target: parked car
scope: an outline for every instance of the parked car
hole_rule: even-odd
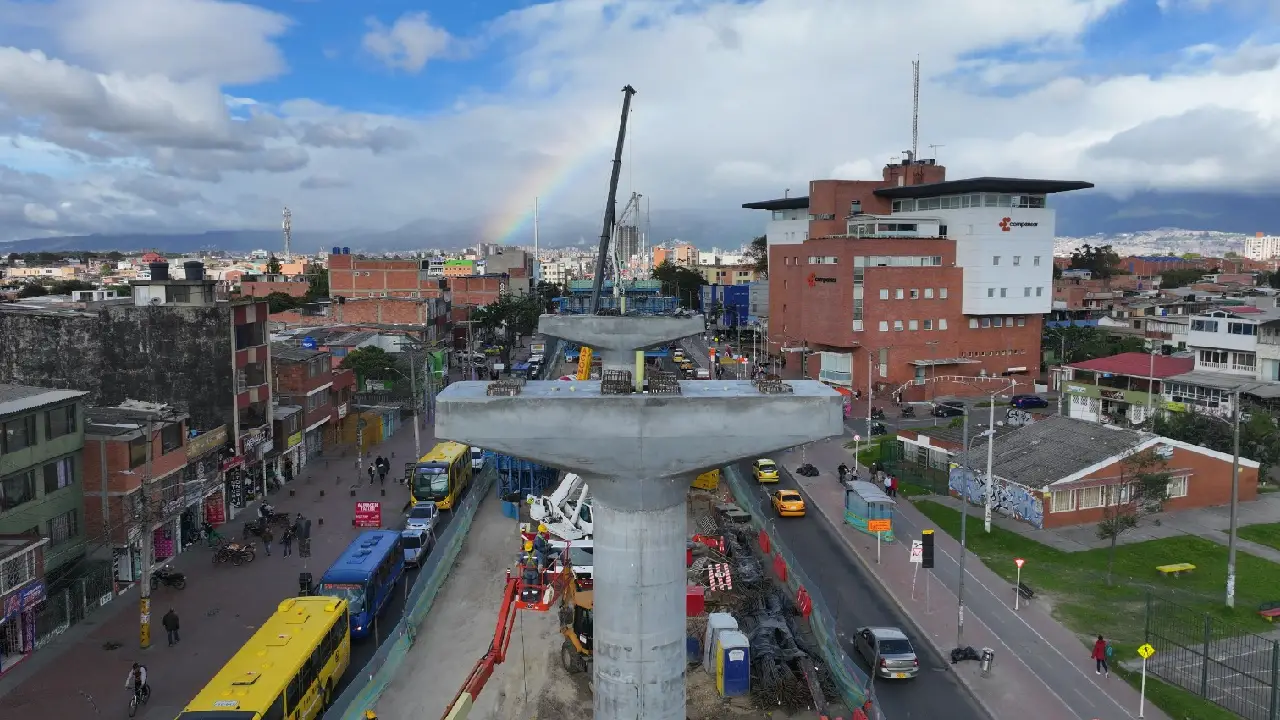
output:
[[[805,503],[799,492],[795,490],[783,489],[775,492],[770,496],[773,507],[780,517],[804,517],[806,512]]]
[[[962,417],[965,413],[965,406],[963,402],[959,401],[943,401],[935,404],[931,412],[934,417]]]
[[[1027,410],[1025,409],[1045,408],[1049,407],[1048,401],[1037,395],[1015,395],[1011,398],[1010,405],[1019,409]]]
[[[864,627],[857,630],[854,640],[855,650],[875,671],[879,677],[889,679],[907,679],[917,677],[919,668],[918,659],[913,647],[906,635],[899,628],[879,627]]]

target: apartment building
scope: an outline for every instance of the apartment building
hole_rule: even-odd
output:
[[[1159,353],[1130,352],[1068,365],[1063,370],[1063,380],[1059,389],[1063,396],[1063,413],[1070,417],[1096,422],[1121,425],[1140,424],[1165,405],[1162,384],[1166,379],[1191,372],[1195,364],[1193,358],[1166,356]]]
[[[1223,305],[1190,318],[1186,344],[1194,359],[1194,367],[1190,372],[1169,377],[1164,385],[1166,408],[1173,411],[1193,411],[1227,417],[1234,413],[1236,392],[1267,401],[1280,398],[1280,309],[1275,298],[1267,298],[1269,306]]]
[[[464,273],[459,270],[450,270],[449,260],[442,266],[433,265],[434,261],[425,259],[393,260],[363,259],[350,255],[344,247],[342,252],[336,252],[328,256],[330,295],[335,298],[383,297],[432,298],[445,298],[446,277]],[[433,274],[433,267],[440,267],[440,274]]]
[[[1042,316],[1052,310],[1054,214],[1046,199],[1051,194],[1093,187],[1086,182],[987,177],[945,181],[945,168],[929,160],[909,160],[885,166],[880,181],[813,180],[808,196],[745,204],[745,208],[773,212],[765,233],[769,241],[769,339],[771,351],[817,350],[807,369],[810,374],[843,389],[903,391],[902,399],[920,401],[940,395],[973,395],[997,389],[941,380],[947,377],[1002,376],[1018,383],[1018,391],[1029,391],[1039,369]]]
[[[1258,231],[1255,236],[1245,240],[1243,252],[1244,257],[1251,260],[1264,261],[1280,258],[1280,236],[1268,235]]]
[[[287,481],[310,460],[322,454],[327,426],[331,421],[336,421],[333,358],[330,352],[284,343],[273,343],[272,350],[275,372],[275,392],[280,400],[279,408],[290,407],[289,415],[279,420],[284,424],[276,435],[282,439],[281,450],[283,454],[281,473]]]
[[[41,537],[48,541],[43,551],[43,573],[56,575],[84,555],[86,543],[81,453],[85,443],[83,421],[86,392],[7,384],[0,384],[0,535]]]

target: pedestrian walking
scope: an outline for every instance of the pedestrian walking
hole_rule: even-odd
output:
[[[891,485],[891,489],[890,496],[896,498],[898,490],[898,479],[894,476],[890,476]]]
[[[167,634],[168,646],[172,647],[180,641],[179,632],[180,626],[179,617],[171,607],[161,620]]]
[[[375,470],[372,464],[367,467],[367,471],[369,478],[371,487],[374,484]]]
[[[263,542],[265,554],[271,557],[271,544],[274,539],[274,537],[269,527],[262,530],[261,538]]]
[[[294,526],[289,526],[284,529],[281,536],[282,554],[283,557],[289,557],[292,553],[292,547],[295,531]]]
[[[1104,674],[1109,678],[1109,672],[1108,657],[1111,651],[1111,646],[1102,635],[1098,635],[1093,648],[1092,657],[1095,661],[1095,674]]]
[[[385,482],[389,469],[389,465],[385,464],[379,467],[378,472],[379,480],[381,485],[385,486]]]
[[[892,477],[886,473],[883,479],[883,485],[885,494],[891,497],[893,492],[892,481]]]

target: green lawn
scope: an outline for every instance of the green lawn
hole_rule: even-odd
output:
[[[1280,523],[1268,523],[1238,527],[1237,533],[1239,537],[1249,541],[1269,546],[1280,550]]]
[[[1065,553],[994,526],[989,536],[970,516],[967,547],[995,572],[1011,581],[1015,575],[1014,557],[1026,559],[1021,579],[1035,590],[1048,592],[1058,618],[1083,637],[1101,634],[1113,639],[1118,657],[1130,658],[1144,639],[1147,589],[1187,608],[1189,616],[1202,617],[1203,612],[1238,624],[1247,630],[1261,632],[1274,628],[1255,614],[1260,602],[1280,599],[1280,565],[1241,552],[1237,557],[1236,609],[1230,610],[1224,607],[1226,547],[1191,535],[1119,546],[1116,551],[1113,586],[1106,586],[1107,549]],[[915,506],[936,523],[939,530],[959,538],[959,511],[924,499]],[[1157,565],[1186,561],[1197,566],[1197,571],[1174,578],[1163,577],[1154,569]]]

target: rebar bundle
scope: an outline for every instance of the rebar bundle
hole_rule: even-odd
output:
[[[659,371],[652,371],[649,376],[649,380],[648,385],[650,394],[660,394],[675,395],[681,393],[680,385],[677,378],[674,373],[670,373]]]
[[[601,394],[620,395],[629,394],[634,392],[634,385],[631,371],[625,370],[605,370],[601,382]]]
[[[784,394],[794,392],[794,388],[789,384],[784,382],[776,377],[771,379],[766,377],[753,380],[752,383],[761,394]]]
[[[507,377],[490,383],[486,389],[486,395],[495,397],[500,396],[512,397],[519,395],[523,387],[524,382],[523,378]]]

